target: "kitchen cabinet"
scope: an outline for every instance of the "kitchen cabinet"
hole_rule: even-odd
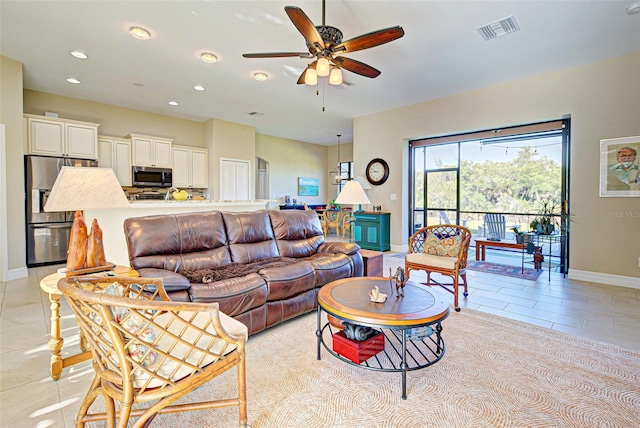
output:
[[[186,187],[189,188],[208,188],[208,150],[204,149],[178,146],[173,146],[172,152],[173,160],[173,186],[180,188]]]
[[[130,140],[121,139],[105,136],[98,136],[99,163],[99,167],[112,168],[121,185],[126,187],[132,185],[131,143]]]
[[[355,242],[362,248],[370,250],[381,251],[390,251],[390,213],[380,212],[354,212],[355,219],[354,234]]]
[[[99,124],[33,115],[24,115],[27,123],[27,141],[29,154],[51,156],[90,159],[94,160],[98,158],[97,137]]]
[[[136,134],[130,134],[126,137],[131,140],[132,150],[132,165],[139,166],[146,166],[172,168],[172,139]]]

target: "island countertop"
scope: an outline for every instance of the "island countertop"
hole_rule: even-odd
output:
[[[94,209],[85,211],[85,221],[89,226],[93,218],[97,219],[102,231],[104,249],[107,261],[124,266],[130,266],[123,225],[126,218],[139,217],[152,215],[173,214],[208,211],[212,210],[238,212],[245,211],[255,211],[267,208],[269,200],[222,201],[204,200],[169,201],[159,200],[149,200],[147,201],[130,201],[129,208],[113,209]]]

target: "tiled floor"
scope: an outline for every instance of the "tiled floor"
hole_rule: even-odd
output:
[[[89,361],[65,369],[61,379],[56,382],[49,377],[49,351],[47,344],[49,338],[50,316],[48,296],[40,290],[38,284],[40,279],[56,270],[57,266],[29,269],[29,277],[0,284],[0,427],[72,427],[75,414],[93,376]],[[536,282],[473,271],[468,271],[470,294],[467,300],[461,299],[462,311],[466,307],[546,327],[579,336],[591,338],[635,349],[640,349],[640,290],[568,280],[557,273],[552,273],[550,282],[545,272]],[[62,306],[62,333],[65,340],[64,356],[78,353],[78,328],[64,300]],[[384,259],[385,272],[404,264],[403,258],[386,253]],[[486,260],[495,261],[510,255],[489,250]],[[413,272],[410,279],[418,281],[425,278],[421,272]]]

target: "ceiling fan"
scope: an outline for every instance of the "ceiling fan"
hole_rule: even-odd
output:
[[[293,6],[286,6],[285,11],[292,22],[305,39],[308,48],[308,52],[247,53],[242,56],[248,58],[264,58],[297,57],[305,59],[316,59],[303,71],[296,84],[316,85],[319,76],[329,76],[329,83],[333,85],[340,85],[342,81],[341,68],[366,77],[374,78],[380,75],[380,71],[362,62],[338,55],[345,54],[381,45],[395,40],[404,36],[404,30],[399,26],[391,27],[369,33],[344,41],[342,32],[337,28],[325,25],[325,0],[322,0],[322,25],[315,26],[307,16],[300,8]]]

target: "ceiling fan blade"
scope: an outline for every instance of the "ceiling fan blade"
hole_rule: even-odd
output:
[[[340,57],[336,57],[331,60],[335,63],[340,67],[344,69],[363,76],[371,78],[374,78],[380,75],[382,73],[380,71],[366,64],[359,61],[348,58]]]
[[[271,58],[288,57],[311,58],[315,58],[307,52],[275,52],[273,53],[246,53],[241,56],[248,58]]]
[[[404,31],[401,26],[397,26],[376,31],[350,39],[334,47],[332,52],[346,53],[366,49],[390,42],[404,36]]]
[[[294,25],[305,38],[310,45],[315,47],[317,51],[324,49],[324,41],[316,28],[312,22],[300,8],[293,6],[286,6],[285,11]]]

